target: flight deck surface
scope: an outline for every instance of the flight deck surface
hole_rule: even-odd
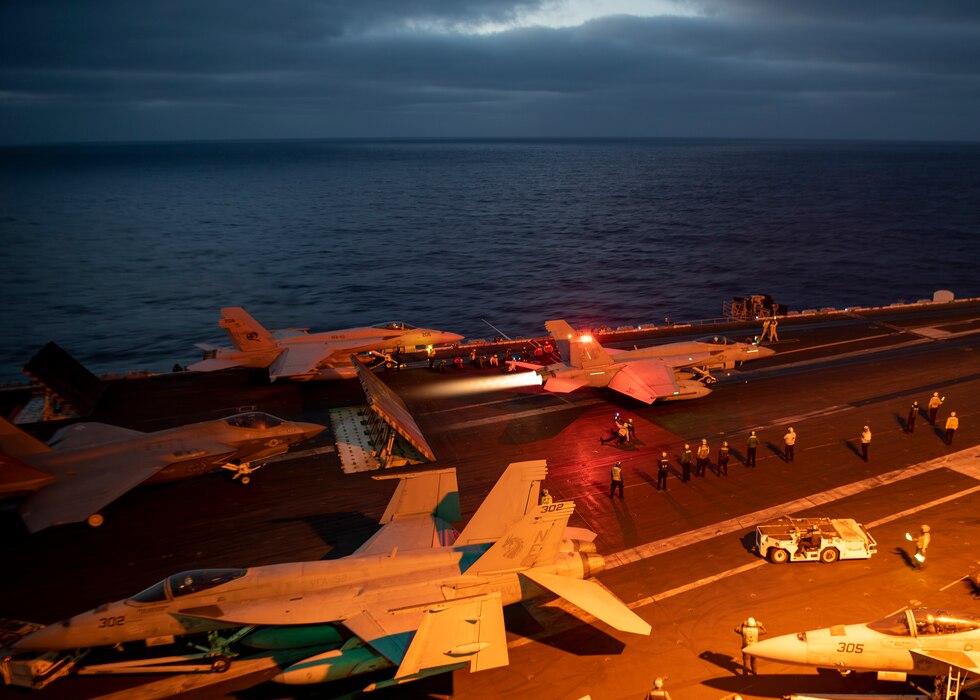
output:
[[[571,525],[593,530],[608,567],[597,579],[654,627],[649,638],[613,631],[600,622],[584,625],[563,602],[510,607],[506,613],[511,664],[475,674],[465,672],[377,692],[377,697],[538,698],[639,698],[660,675],[674,698],[775,698],[794,692],[854,692],[908,687],[806,668],[760,662],[759,676],[737,676],[740,643],[733,629],[749,616],[757,617],[772,636],[837,624],[875,620],[909,604],[978,611],[967,575],[980,568],[980,301],[867,310],[780,320],[776,356],[716,374],[713,394],[694,401],[645,405],[603,389],[551,395],[538,388],[493,389],[500,372],[470,366],[444,374],[419,368],[379,375],[407,404],[438,459],[433,468],[457,467],[463,520],[470,516],[509,462],[546,458],[550,469],[545,485],[556,499],[577,502]],[[350,553],[373,533],[395,486],[362,473],[345,475],[325,433],[308,456],[267,466],[245,488],[221,474],[136,490],[108,508],[102,528],[58,527],[27,537],[4,538],[0,615],[47,623],[125,597],[172,573],[194,568],[250,566],[337,557]],[[243,372],[202,379],[191,373],[151,379],[140,391],[117,388],[103,409],[126,427],[149,430],[253,407],[290,419],[326,422],[330,407],[358,403],[357,382],[262,386]],[[782,515],[854,518],[868,526],[878,543],[878,555],[867,560],[773,566],[751,551],[757,523]],[[263,677],[261,672],[196,691],[192,697],[330,697],[358,689],[363,683],[297,688],[266,684],[244,691]],[[132,688],[176,688],[175,679],[89,678],[61,679],[40,693],[44,697],[92,697]],[[683,444],[709,440],[712,465],[705,477],[681,482],[679,457]],[[916,532],[921,523],[931,524],[933,537],[925,570],[912,570],[904,532]],[[635,420],[637,442],[625,448],[600,443],[617,411]],[[715,332],[741,338],[759,331],[744,323],[727,328],[675,328],[655,338],[696,338]],[[609,469],[623,462],[625,498],[609,498]],[[925,403],[935,390],[946,396],[935,428],[925,419]],[[662,450],[671,457],[667,492],[656,490],[656,464]],[[745,440],[753,429],[761,438],[756,468],[744,466]],[[715,473],[717,448],[726,439],[733,449],[728,476]],[[962,418],[952,446],[944,444],[942,425],[952,409]],[[798,434],[795,462],[783,461],[783,435],[791,424]],[[862,461],[858,436],[865,424],[873,430],[869,463]],[[904,433],[905,418],[913,399],[923,408],[913,434]],[[461,380],[477,378],[486,386],[482,393],[454,393]],[[656,341],[625,336],[611,345]],[[0,697],[25,697],[15,689],[1,688]]]

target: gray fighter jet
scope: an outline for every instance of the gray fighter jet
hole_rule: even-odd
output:
[[[448,469],[395,476],[400,481],[381,521],[384,526],[351,556],[340,559],[291,563],[248,568],[197,570],[175,574],[130,598],[104,605],[34,632],[16,643],[16,650],[66,650],[147,640],[156,642],[188,634],[255,626],[312,625],[331,623],[353,635],[342,647],[307,659],[284,670],[275,680],[289,684],[312,683],[342,678],[390,666],[398,667],[391,679],[379,685],[396,684],[469,665],[471,672],[509,663],[503,613],[505,605],[550,592],[621,631],[649,635],[651,627],[604,587],[587,579],[605,566],[591,543],[594,533],[566,526],[575,506],[572,501],[538,505],[539,486],[547,471],[542,460],[511,464],[458,537],[448,521],[459,517],[455,469]]]
[[[625,351],[602,347],[591,335],[577,333],[564,320],[551,320],[544,325],[567,354],[569,363],[559,363],[543,366],[522,362],[509,362],[513,366],[536,371],[547,391],[565,393],[584,387],[607,387],[643,402],[687,400],[705,396],[711,391],[706,385],[717,381],[709,372],[713,369],[729,369],[742,362],[772,356],[774,351],[754,343],[735,342],[723,336],[710,336],[691,342],[671,343]]]
[[[382,353],[400,347],[411,349],[421,346],[451,344],[462,340],[463,336],[454,333],[417,327],[401,322],[390,322],[372,326],[313,333],[305,329],[267,330],[241,307],[221,308],[222,317],[219,324],[228,334],[235,348],[220,348],[205,344],[197,345],[206,352],[204,359],[187,367],[192,371],[212,371],[234,367],[268,368],[271,379],[283,378],[298,380],[351,378],[357,375],[349,357],[357,353],[374,351]]]
[[[743,653],[772,661],[849,671],[875,671],[882,680],[905,680],[907,675],[945,676],[947,688],[956,691],[945,696],[955,699],[968,674],[980,674],[980,615],[929,608],[904,609],[881,620],[863,624],[841,625],[771,638],[745,647]]]
[[[98,511],[137,485],[188,477],[223,468],[231,470],[244,483],[248,483],[250,473],[261,466],[263,461],[286,452],[290,446],[310,439],[325,429],[322,425],[285,421],[263,412],[252,412],[150,433],[94,422],[76,423],[58,431],[47,445],[0,417],[0,497],[27,496],[18,507],[21,518],[32,533],[54,525],[85,521],[94,527],[103,524],[103,517]]]

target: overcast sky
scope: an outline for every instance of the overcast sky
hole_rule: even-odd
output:
[[[980,140],[980,0],[331,0],[1,0],[0,5],[0,143],[237,138],[372,137],[737,137]]]

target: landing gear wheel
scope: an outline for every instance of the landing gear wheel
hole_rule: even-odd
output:
[[[772,563],[777,564],[785,563],[789,558],[787,550],[779,548],[774,548],[769,551],[769,558]]]
[[[242,485],[250,483],[250,477],[248,476],[242,476],[241,480]]]
[[[104,522],[104,516],[98,513],[96,513],[89,516],[86,520],[88,525],[94,528],[100,527]]]
[[[829,548],[823,550],[820,554],[820,561],[824,563],[832,563],[838,560],[839,556],[838,550],[832,547],[827,547]]]
[[[227,657],[219,656],[214,659],[211,664],[211,671],[215,673],[224,673],[230,668],[230,661]]]

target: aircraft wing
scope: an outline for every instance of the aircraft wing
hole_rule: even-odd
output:
[[[397,549],[406,550],[449,546],[455,541],[457,533],[449,523],[460,519],[459,500],[455,468],[390,476],[372,477],[377,480],[399,479],[399,484],[381,520],[382,528],[357,550],[355,554],[388,554]]]
[[[83,422],[68,426],[57,431],[48,444],[56,449],[77,449],[139,437],[146,434],[139,431],[128,429],[122,427],[95,422]]]
[[[638,364],[634,362],[624,366],[613,377],[606,386],[612,389],[644,403],[652,403],[657,400],[658,393],[646,380],[645,373],[634,365]]]
[[[272,380],[308,374],[316,370],[319,364],[328,359],[334,351],[336,346],[318,343],[288,346],[269,367],[269,375]]]
[[[457,664],[469,661],[471,672],[506,666],[509,662],[501,596],[499,592],[439,603],[426,608],[416,632],[395,675],[396,679],[416,675],[422,671]]]
[[[99,456],[98,462],[89,468],[79,469],[77,463],[71,472],[58,475],[57,480],[26,499],[17,509],[29,532],[33,533],[54,525],[81,522],[167,466],[168,461],[160,458],[148,459],[130,452]]]
[[[630,609],[619,599],[593,581],[579,579],[545,573],[534,569],[529,569],[519,573],[533,581],[618,630],[646,635],[650,634],[652,627]]]
[[[912,654],[924,657],[931,660],[947,665],[959,668],[969,673],[980,673],[980,651],[969,651],[953,649],[923,649],[911,649]]]

